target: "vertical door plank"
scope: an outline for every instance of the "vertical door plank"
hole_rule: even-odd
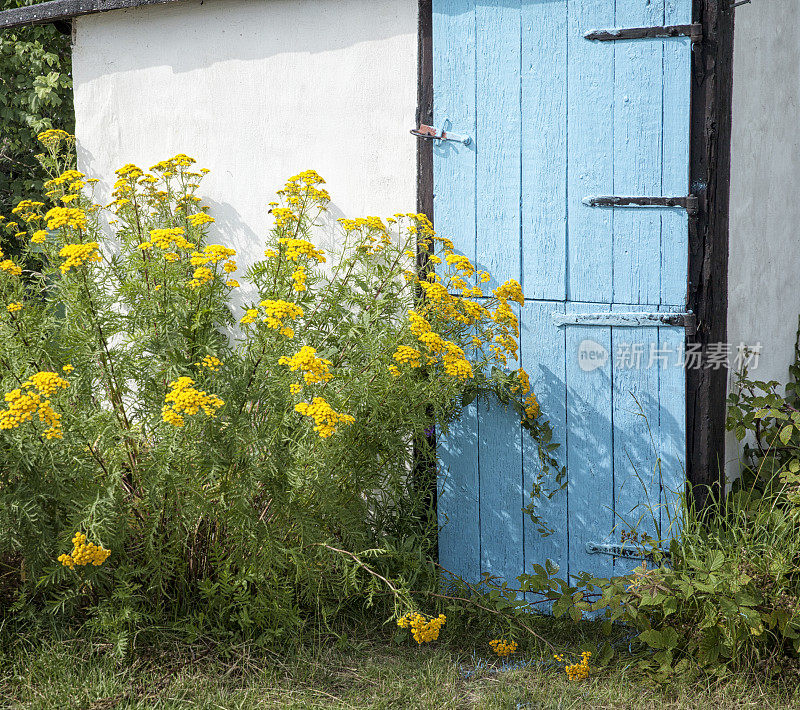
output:
[[[661,531],[664,538],[678,536],[682,529],[680,517],[681,498],[685,491],[686,473],[686,373],[683,366],[671,366],[684,361],[676,355],[685,348],[685,328],[659,328],[659,347],[677,352],[669,367],[659,371],[660,432],[661,436]],[[690,110],[691,78],[691,44],[688,38],[664,41],[664,106],[662,194],[689,194],[694,189],[689,182]],[[687,301],[688,275],[688,216],[684,210],[667,210],[662,215],[662,275],[661,310],[685,310]],[[692,0],[665,0],[664,24],[689,24],[692,20]]]
[[[684,493],[686,478],[686,408],[685,402],[686,380],[682,354],[685,343],[685,329],[676,327],[663,327],[659,329],[659,346],[662,350],[671,352],[668,368],[659,370],[659,417],[661,472],[661,501],[660,520],[662,537],[667,538],[674,537],[679,534],[682,528],[680,517],[681,497]],[[660,310],[680,310],[675,307],[661,307]]]
[[[520,280],[520,196],[521,192],[520,105],[520,0],[504,0],[500,2],[487,2],[476,5],[476,30],[477,164],[477,263],[492,274],[491,289],[509,279]]]
[[[662,195],[688,195],[692,188],[689,183],[690,97],[691,85],[691,44],[689,38],[675,38],[664,42],[664,79],[663,102],[664,106]],[[662,214],[662,249],[661,304],[684,306],[687,298],[688,258],[688,216],[684,210],[665,210]],[[692,18],[691,0],[665,0],[664,22],[668,25],[690,23]]]
[[[527,502],[523,490],[522,433],[519,416],[513,408],[507,408],[494,399],[488,403],[484,400],[478,402],[478,414],[480,481],[481,572],[512,582],[522,573],[524,564],[523,543],[523,516],[522,509]],[[508,368],[517,369],[519,363],[509,359]],[[514,304],[514,311],[519,318],[519,307]]]
[[[612,210],[591,208],[583,203],[585,197],[613,194],[613,87],[614,83],[613,42],[591,42],[582,36],[592,28],[614,27],[614,0],[568,0],[568,171],[567,194],[568,211],[567,296],[569,300],[610,303],[612,296]]]
[[[522,286],[527,298],[561,300],[566,299],[566,192],[567,66],[566,62],[567,38],[567,0],[553,0],[546,2],[523,0],[522,7],[522,159],[522,189],[521,212],[522,236]]]
[[[476,115],[475,82],[475,0],[433,0],[433,27],[434,124],[441,129],[445,119],[449,121],[453,132],[472,136],[473,141],[467,146],[454,142],[434,142],[434,220],[437,231],[453,241],[456,251],[469,257],[474,264],[476,255],[475,204],[475,145]]]
[[[613,572],[611,556],[587,553],[587,542],[609,542],[614,522],[614,507],[611,378],[611,328],[602,326],[566,326],[567,442],[569,530],[569,575],[576,575],[584,571],[596,576],[607,576]],[[609,358],[603,366],[588,372],[581,368],[579,357],[592,349],[596,352],[605,350]],[[606,304],[585,304],[567,303],[567,313],[589,313],[610,311],[610,306]]]
[[[529,374],[532,388],[540,404],[543,416],[549,420],[554,432],[554,440],[561,445],[554,453],[561,467],[566,463],[566,439],[565,329],[556,327],[552,321],[552,313],[564,313],[564,302],[527,301],[521,316],[521,364]],[[545,526],[555,532],[545,537],[538,532],[539,527],[526,514],[524,518],[525,571],[530,573],[533,563],[543,564],[548,558],[559,566],[563,575],[567,575],[568,530],[567,507],[567,489],[555,493],[551,498],[542,497],[533,500],[535,511]],[[544,490],[556,490],[556,471],[543,472],[536,442],[523,430],[523,464],[525,505],[531,502],[531,493],[535,484],[540,484]]]
[[[640,196],[659,195],[661,190],[663,40],[622,40],[614,42],[614,194]],[[613,278],[614,303],[658,304],[660,297],[661,244],[660,233],[661,214],[659,209],[614,209]],[[663,22],[663,0],[616,0],[615,25],[619,27],[657,26]]]
[[[477,404],[473,403],[464,408],[460,420],[452,424],[448,432],[438,437],[438,499],[437,504],[439,529],[439,562],[446,569],[473,583],[480,580],[480,496]]]
[[[651,362],[651,352],[654,360],[658,357],[659,327],[612,327],[613,367],[612,415],[614,436],[613,451],[615,510],[616,515],[614,537],[615,543],[620,541],[622,532],[634,530],[640,534],[645,533],[652,538],[656,538],[660,520],[660,471],[658,465],[658,450],[660,446],[658,367]],[[615,560],[615,574],[625,574],[638,563],[623,558]],[[612,311],[622,312],[651,311],[652,307],[614,304]]]
[[[438,513],[440,527],[439,554],[441,565],[470,581],[477,581],[480,577],[479,482],[477,404],[467,406],[460,419],[438,441],[439,470]],[[448,118],[454,132],[475,136],[475,25],[474,0],[433,0],[434,115],[438,127]],[[434,222],[439,233],[453,240],[455,249],[475,261],[475,144],[468,146],[449,142],[434,145]]]

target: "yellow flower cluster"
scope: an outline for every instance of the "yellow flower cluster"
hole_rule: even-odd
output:
[[[475,272],[475,268],[467,256],[451,253],[446,255],[446,262],[457,271],[462,273],[466,276],[472,276]]]
[[[46,182],[44,186],[48,188],[66,185],[71,188],[76,183],[84,182],[85,174],[75,169],[68,169],[58,176]]]
[[[410,629],[414,639],[419,645],[429,642],[437,640],[439,636],[441,627],[446,623],[446,617],[443,613],[434,618],[429,618],[417,612],[409,612],[398,619],[397,625],[402,628],[406,628]]]
[[[259,314],[258,309],[252,308],[246,310],[245,315],[240,321],[241,324],[249,324],[254,323],[257,319]]]
[[[16,264],[10,259],[5,259],[0,262],[0,270],[10,274],[10,275],[17,276],[21,275],[22,271],[21,267]],[[3,254],[0,250],[0,258],[2,258]]]
[[[516,652],[518,646],[515,641],[508,641],[504,639],[495,639],[489,642],[489,645],[497,655],[499,657],[504,658]]]
[[[422,316],[413,310],[410,310],[408,314],[411,332],[418,338],[425,333],[431,332],[431,327],[429,322]]]
[[[63,554],[58,557],[58,561],[64,566],[73,569],[77,566],[84,566],[90,563],[95,566],[100,566],[110,555],[110,551],[100,546],[87,541],[87,536],[80,532],[76,532],[72,539],[73,549],[69,554]]]
[[[286,257],[291,260],[297,262],[303,257],[310,259],[314,259],[320,263],[327,262],[323,250],[318,249],[310,242],[304,239],[286,238],[280,238],[279,243],[285,247],[286,253]]]
[[[570,681],[578,681],[585,680],[589,676],[591,669],[589,665],[589,660],[592,654],[588,650],[581,653],[581,660],[579,663],[569,664],[566,662],[563,655],[559,654],[554,655],[555,660],[565,664],[564,670]]]
[[[457,379],[468,379],[474,376],[473,368],[467,359],[463,350],[453,342],[444,339],[437,333],[433,332],[430,322],[422,315],[416,311],[411,310],[408,315],[411,333],[428,349],[428,361],[436,361],[436,356],[441,355],[443,364],[446,374]]]
[[[296,354],[291,357],[282,356],[277,363],[289,366],[292,371],[302,371],[306,384],[322,383],[330,380],[333,377],[328,368],[332,363],[328,360],[317,357],[315,348],[308,346],[304,346]]]
[[[197,162],[195,159],[181,153],[167,160],[161,161],[150,167],[150,171],[163,172],[172,172],[181,167],[188,167]]]
[[[315,170],[306,170],[294,176],[290,177],[283,189],[277,192],[289,205],[298,205],[303,202],[316,204],[323,208],[330,201],[330,197],[326,189],[316,187],[326,182]]]
[[[528,373],[521,367],[515,372],[518,383],[513,389],[513,391],[522,393],[524,395],[531,391],[530,379]]]
[[[387,227],[379,217],[369,216],[365,218],[348,219],[342,218],[337,220],[346,233],[360,231],[359,242],[356,246],[357,251],[369,256],[375,256],[391,244],[391,238]],[[395,221],[390,219],[390,224]]]
[[[418,350],[407,346],[401,345],[393,355],[393,357],[398,363],[407,364],[413,368],[420,367],[421,352]]]
[[[198,367],[204,367],[212,371],[218,371],[222,366],[222,361],[216,357],[211,355],[206,355],[198,365]]]
[[[36,388],[44,397],[51,397],[61,388],[65,389],[69,387],[69,383],[62,378],[55,372],[41,371],[30,377],[28,381],[32,387]]]
[[[48,233],[46,230],[37,230],[32,234],[31,238],[31,242],[36,244],[40,244],[44,243],[47,239]]]
[[[74,140],[75,136],[59,129],[48,129],[37,134],[37,139],[42,143],[48,147],[56,145],[62,140],[67,141]]]
[[[62,367],[62,370],[67,374],[69,374],[75,370],[74,366],[70,364],[67,364]]]
[[[7,305],[7,312],[12,313],[20,311],[23,307],[21,302],[13,302]]]
[[[61,264],[60,269],[62,273],[66,273],[71,268],[80,266],[85,263],[98,262],[102,260],[99,251],[99,245],[96,241],[87,243],[67,244],[59,251],[59,256],[65,258],[65,262]]]
[[[191,256],[190,263],[194,266],[199,266],[211,263],[216,264],[220,261],[227,259],[236,255],[236,250],[217,244],[211,244],[206,246],[202,252],[193,252]],[[228,272],[235,270],[236,268],[235,262],[228,262],[231,266],[224,269]]]
[[[321,438],[328,438],[334,434],[338,424],[351,424],[355,421],[354,417],[346,414],[338,413],[332,408],[324,398],[320,397],[314,397],[311,403],[301,402],[295,405],[295,410],[300,414],[311,417],[315,422],[314,430],[318,433]]]
[[[303,267],[299,267],[293,272],[292,276],[294,283],[294,290],[299,293],[307,290],[306,281],[306,272]]]
[[[42,216],[39,211],[39,209],[45,206],[44,203],[27,199],[19,202],[17,206],[12,211],[13,214],[19,215],[24,222],[28,223],[41,220]],[[16,236],[24,236],[24,233],[20,233]]]
[[[171,390],[165,397],[165,404],[162,408],[162,420],[177,427],[184,426],[184,415],[196,415],[201,408],[207,416],[214,417],[217,410],[225,404],[217,395],[209,395],[204,391],[200,391],[194,388],[194,380],[183,375],[175,381],[168,383]]]
[[[279,330],[281,334],[290,339],[294,337],[294,330],[290,327],[284,325],[284,319],[289,319],[294,320],[302,316],[304,312],[302,308],[293,303],[282,300],[272,300],[268,299],[263,301],[259,304],[264,310],[262,321],[266,323],[269,328]]]
[[[45,219],[49,230],[57,229],[66,226],[71,227],[79,231],[85,231],[88,227],[86,213],[82,210],[78,208],[60,207],[54,207],[45,214]]]
[[[346,232],[362,230],[384,232],[386,231],[386,227],[381,218],[374,216],[363,217],[352,219],[341,218],[337,220]]]
[[[524,403],[526,416],[530,419],[535,419],[539,417],[541,413],[540,405],[534,393],[530,392]]]
[[[524,307],[524,296],[522,292],[520,284],[513,279],[506,282],[497,289],[493,291],[494,295],[501,301],[515,301]]]
[[[116,171],[115,171],[118,176],[122,178],[126,178],[136,180],[144,175],[144,171],[134,164],[130,163],[125,165]]]
[[[193,277],[191,281],[189,281],[188,286],[193,289],[199,286],[207,283],[213,279],[213,272],[207,267],[198,267],[193,273]]]
[[[446,373],[452,377],[464,380],[474,377],[472,366],[466,358],[463,350],[455,344],[449,341],[445,341],[446,348],[442,358],[443,365]]]
[[[531,390],[529,375],[521,366],[515,373],[518,384],[512,390],[527,396],[523,403],[526,416],[530,419],[535,419],[539,417],[541,412],[539,404],[535,394]]]
[[[212,223],[215,221],[214,218],[204,212],[199,212],[188,217],[188,221],[193,227],[197,228],[205,224]]]
[[[275,218],[277,228],[293,228],[298,221],[298,217],[291,209],[278,207],[273,207],[271,212]],[[271,255],[267,252],[264,253],[268,257]]]
[[[60,389],[66,389],[70,384],[54,372],[38,372],[25,381],[20,388],[11,391],[3,396],[8,408],[0,411],[0,430],[17,428],[22,424],[33,419],[34,414],[38,415],[40,421],[46,423],[48,427],[44,433],[46,439],[63,438],[60,420],[62,416],[53,410],[49,399]]]
[[[185,233],[183,229],[179,227],[169,228],[155,229],[150,231],[150,242],[144,242],[140,245],[139,249],[148,249],[146,245],[150,244],[166,251],[176,248],[186,250],[195,248],[195,244],[187,241],[184,236]]]

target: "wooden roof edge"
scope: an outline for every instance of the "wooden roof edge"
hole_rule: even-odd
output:
[[[50,0],[41,3],[0,11],[0,29],[5,29],[37,24],[58,23],[68,21],[75,17],[121,9],[127,9],[146,5],[163,4],[180,0]]]

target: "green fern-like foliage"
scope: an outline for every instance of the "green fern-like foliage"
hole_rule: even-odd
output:
[[[454,253],[451,242],[435,234],[423,214],[339,221],[340,253],[327,254],[312,242],[330,199],[318,174],[308,171],[290,179],[272,206],[274,225],[265,240],[265,257],[240,274],[233,248],[213,242],[216,225],[199,197],[203,175],[184,154],[159,163],[146,172],[130,164],[118,170],[110,206],[101,207],[96,181],[70,167],[74,138],[59,130],[41,134],[43,167],[50,172],[46,199],[22,201],[12,212],[24,264],[35,258],[41,270],[25,270],[5,256],[0,264],[0,382],[7,401],[0,413],[0,556],[15,586],[11,597],[105,629],[123,649],[141,624],[177,625],[191,636],[226,630],[272,640],[292,635],[312,618],[329,619],[353,606],[388,598],[399,607],[410,605],[409,591],[434,585],[435,516],[429,484],[433,437],[459,416],[464,399],[500,395],[539,446],[543,472],[554,465],[552,435],[523,371],[505,366],[518,347],[518,322],[509,301],[524,301],[518,283],[509,282],[484,295],[480,285],[491,277]],[[71,544],[93,545],[91,555],[69,554]]]

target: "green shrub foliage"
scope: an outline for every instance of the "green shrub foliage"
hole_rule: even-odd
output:
[[[600,599],[585,607],[608,612],[610,620],[624,622],[636,631],[636,641],[649,651],[640,660],[641,667],[664,680],[676,673],[701,673],[724,674],[729,672],[756,671],[777,674],[793,668],[800,648],[800,539],[797,534],[800,511],[796,506],[783,507],[775,497],[741,490],[723,499],[713,500],[701,515],[688,514],[681,539],[672,540],[668,556],[650,542],[641,546],[639,553],[647,558],[631,575],[609,580],[586,580],[600,590]]]
[[[197,195],[203,175],[184,154],[159,163],[146,172],[131,164],[119,169],[110,206],[95,203],[95,182],[69,166],[74,138],[58,130],[42,133],[49,204],[25,199],[13,211],[23,245],[22,264],[35,255],[39,271],[23,270],[13,258],[1,257],[0,377],[6,402],[0,414],[0,551],[8,595],[18,613],[46,604],[63,617],[85,619],[123,640],[142,624],[177,624],[191,636],[224,631],[272,640],[376,598],[390,599],[407,611],[409,589],[434,584],[435,515],[418,461],[430,461],[433,430],[444,431],[475,396],[498,396],[519,413],[521,424],[538,443],[543,472],[553,465],[551,434],[523,370],[506,367],[518,348],[517,307],[524,303],[519,284],[510,280],[484,295],[481,285],[491,280],[437,234],[422,214],[339,220],[341,252],[330,258],[311,239],[330,198],[313,170],[292,177],[271,206],[274,225],[266,238],[265,257],[239,275],[233,249],[210,241],[216,225]]]
[[[48,178],[35,157],[41,150],[36,138],[38,133],[59,126],[69,129],[74,122],[70,68],[70,37],[59,32],[52,24],[0,30],[0,214],[7,214],[18,201],[31,194],[41,194],[43,181]],[[10,9],[33,3],[22,0],[0,0],[0,10]],[[7,250],[14,246],[13,235],[0,232],[0,246]]]
[[[699,512],[684,504],[681,521],[673,521],[681,536],[670,541],[639,540],[635,532],[628,536],[643,560],[631,575],[605,580],[583,578],[594,589],[575,606],[605,612],[610,620],[623,622],[636,630],[637,640],[648,652],[642,656],[641,666],[663,680],[678,672],[723,674],[732,671],[755,670],[779,674],[795,668],[800,648],[800,419],[798,396],[800,348],[784,395],[779,392],[779,382],[751,381],[746,370],[739,372],[728,402],[727,428],[742,443],[742,472],[727,494],[717,489],[709,491],[707,507]]]

